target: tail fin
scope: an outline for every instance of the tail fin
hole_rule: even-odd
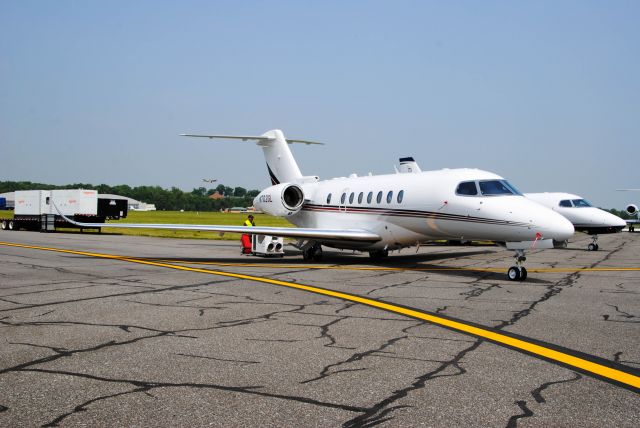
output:
[[[291,140],[285,139],[283,132],[277,129],[268,131],[260,136],[241,136],[219,135],[181,134],[182,136],[197,137],[240,139],[244,141],[251,140],[256,141],[258,145],[262,147],[265,157],[268,171],[272,184],[300,181],[303,177],[299,168],[287,144],[295,143],[314,144],[323,144],[305,140]]]
[[[262,146],[267,165],[268,171],[272,184],[278,184],[286,182],[294,182],[303,177],[301,172],[289,148],[283,133],[281,130],[270,130],[261,136],[268,138],[264,140],[259,140],[257,144]]]

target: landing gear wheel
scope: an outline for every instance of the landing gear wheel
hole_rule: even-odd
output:
[[[320,245],[315,244],[315,245],[309,247],[304,249],[303,250],[302,255],[303,253],[303,260],[308,261],[321,261],[323,257],[322,249]]]
[[[527,276],[527,272],[526,268],[522,267],[520,269],[520,276],[519,280],[522,281],[526,280]]]
[[[596,251],[597,249],[597,244],[591,243],[587,245],[589,246],[587,247],[588,251]]]
[[[598,251],[599,249],[599,245],[597,244],[595,244],[595,251]]]
[[[11,230],[15,230],[15,226],[13,221],[10,220],[8,223],[8,229]]]
[[[379,250],[369,251],[369,255],[372,260],[380,260],[385,258],[388,257],[388,250],[384,249],[386,250]]]
[[[515,281],[520,280],[521,274],[520,268],[516,266],[513,266],[508,269],[508,277],[511,281]]]
[[[323,252],[321,246],[317,246],[317,247],[313,253],[312,259],[317,262],[321,261],[323,258]]]

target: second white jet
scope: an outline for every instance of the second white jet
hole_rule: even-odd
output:
[[[585,199],[580,196],[574,194],[555,192],[546,192],[542,193],[529,193],[525,194],[526,197],[551,209],[562,215],[570,221],[574,225],[575,231],[587,233],[592,236],[592,241],[587,248],[590,251],[597,251],[599,247],[597,242],[599,234],[606,234],[619,232],[626,226],[626,222],[619,217],[593,206]],[[563,241],[553,241],[556,247],[563,248],[567,246],[567,240]]]

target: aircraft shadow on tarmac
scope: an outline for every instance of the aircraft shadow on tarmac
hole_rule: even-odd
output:
[[[461,266],[453,266],[428,263],[440,260],[456,259],[492,253],[491,251],[478,249],[474,251],[451,252],[445,253],[429,253],[392,255],[385,259],[373,261],[359,253],[334,251],[328,250],[323,251],[323,258],[321,262],[306,261],[302,259],[302,252],[294,250],[288,250],[284,257],[249,257],[245,256],[224,258],[198,257],[186,258],[182,257],[150,258],[141,258],[145,260],[161,262],[200,263],[210,263],[249,264],[258,266],[280,265],[285,264],[291,267],[299,264],[301,268],[312,265],[324,266],[328,265],[355,266],[408,269],[423,269],[425,273],[434,272],[443,275],[460,277],[481,278],[485,280],[494,280],[507,281],[506,272],[508,266],[504,266],[504,271],[496,272],[476,270],[472,267]],[[547,284],[551,282],[529,276],[526,281],[529,285],[538,284]]]

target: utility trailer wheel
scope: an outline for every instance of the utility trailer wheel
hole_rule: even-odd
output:
[[[513,266],[508,269],[508,278],[512,281],[516,281],[520,279],[521,274],[520,270],[517,266]]]
[[[7,228],[7,224],[6,220],[2,220],[0,223],[0,227],[2,230],[6,230]]]
[[[15,227],[13,220],[10,220],[8,223],[8,229],[14,231],[12,230],[16,230]]]

